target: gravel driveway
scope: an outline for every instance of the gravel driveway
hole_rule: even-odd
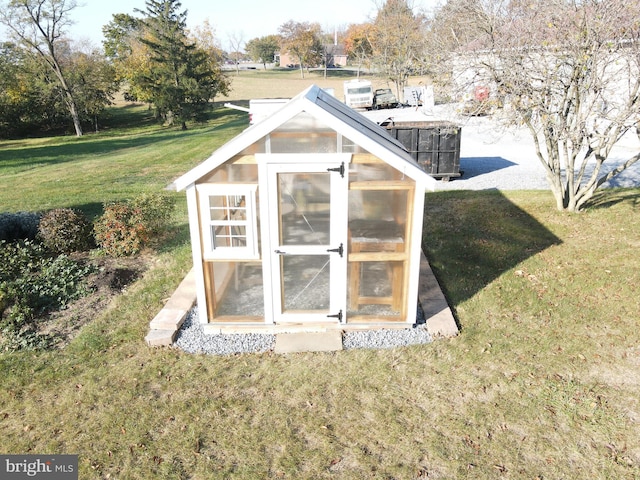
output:
[[[543,167],[536,155],[534,145],[529,132],[524,128],[514,128],[506,129],[489,117],[458,117],[451,118],[453,122],[462,126],[460,157],[460,170],[464,172],[462,176],[449,182],[439,182],[437,190],[481,190],[485,189],[516,190],[530,189],[535,190],[549,188]],[[627,135],[613,151],[609,160],[604,164],[603,171],[610,171],[640,150],[640,142],[635,135]],[[603,187],[640,187],[640,161],[606,183]],[[451,117],[443,107],[436,111],[435,118],[439,114],[444,118]]]
[[[506,128],[491,117],[472,117],[456,115],[452,105],[440,105],[435,107],[432,115],[427,115],[414,108],[383,110],[365,112],[364,115],[378,123],[391,118],[397,122],[408,121],[445,121],[452,122],[462,127],[460,155],[460,170],[463,175],[448,182],[439,182],[436,190],[481,190],[488,189],[511,190],[544,190],[549,189],[543,166],[536,156],[533,142],[529,133],[525,128]],[[624,138],[615,149],[603,168],[603,172],[611,170],[640,150],[640,140],[633,134]],[[640,161],[603,186],[607,187],[640,187]]]

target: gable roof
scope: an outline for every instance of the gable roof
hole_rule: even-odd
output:
[[[300,113],[306,112],[366,150],[415,180],[421,179],[431,190],[435,189],[436,180],[425,172],[411,157],[400,142],[391,137],[383,128],[360,114],[317,86],[313,85],[292,99],[281,108],[262,121],[251,126],[215,151],[210,157],[174,181],[173,184],[178,191],[185,189],[202,177]]]

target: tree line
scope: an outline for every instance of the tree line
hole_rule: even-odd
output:
[[[115,93],[124,88],[129,99],[147,102],[152,106],[156,118],[168,124],[177,124],[186,129],[187,122],[201,119],[215,95],[227,93],[230,83],[221,71],[218,52],[206,39],[206,32],[201,32],[202,43],[189,35],[186,26],[186,14],[178,0],[147,0],[145,10],[135,10],[140,16],[117,14],[104,28],[104,50],[84,50],[73,43],[66,35],[70,20],[70,12],[78,6],[75,0],[9,0],[0,3],[0,20],[10,32],[11,40],[0,43],[0,132],[3,137],[24,135],[38,131],[58,131],[72,123],[77,136],[81,136],[87,128],[99,129],[100,116],[111,102]]]
[[[0,0],[0,20],[10,32],[10,40],[0,44],[0,137],[15,136],[37,131],[59,131],[71,124],[79,137],[88,129],[98,130],[101,116],[117,91],[124,91],[127,99],[150,103],[157,119],[168,124],[177,123],[186,129],[187,121],[200,119],[214,97],[228,92],[231,80],[222,72],[221,63],[231,57],[237,65],[244,49],[250,57],[265,64],[272,62],[277,52],[285,52],[296,57],[302,76],[310,66],[328,65],[333,43],[332,34],[324,33],[318,23],[287,21],[280,26],[277,33],[245,42],[239,36],[232,39],[233,50],[227,54],[220,48],[213,29],[207,22],[191,31],[186,28],[187,10],[183,11],[180,0],[146,0],[144,10],[135,9],[134,14],[118,13],[103,28],[103,49],[82,49],[67,36],[71,12],[79,6],[76,0]],[[349,56],[360,66],[374,66],[400,88],[412,71],[421,64],[423,15],[415,13],[405,0],[387,0],[372,24],[351,26],[339,34]],[[414,33],[395,44],[408,31]]]
[[[353,24],[334,32],[323,32],[319,23],[288,21],[280,26],[277,34],[253,39],[247,42],[246,49],[252,59],[265,63],[272,60],[276,52],[285,52],[293,56],[303,76],[306,68],[316,66],[327,67],[331,58],[335,53],[335,36],[339,39],[338,43],[343,46],[351,64],[358,69],[358,76],[361,68],[367,68],[394,85],[398,96],[411,75],[428,73],[429,66],[428,37],[430,17],[414,8],[409,0],[386,0],[380,7],[371,21],[360,24]]]

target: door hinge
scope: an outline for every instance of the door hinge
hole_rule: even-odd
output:
[[[328,249],[327,252],[334,252],[339,253],[340,257],[343,257],[344,250],[343,249],[343,243],[341,243],[339,247],[334,249]]]
[[[343,161],[339,167],[331,168],[327,168],[327,171],[332,172],[339,172],[342,178],[344,178],[345,170],[345,165]]]
[[[343,316],[342,309],[341,309],[338,314],[332,315],[327,315],[327,318],[337,318],[341,323]]]

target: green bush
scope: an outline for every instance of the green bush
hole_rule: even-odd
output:
[[[0,241],[31,240],[35,239],[38,231],[38,226],[40,219],[40,215],[32,212],[26,212],[8,213],[0,213]]]
[[[143,194],[133,199],[130,203],[131,207],[138,213],[140,222],[145,225],[150,235],[158,235],[165,229],[173,213],[175,205],[175,198],[169,195],[157,194]]]
[[[137,254],[148,245],[153,236],[159,235],[166,226],[172,213],[174,203],[172,198],[157,194],[145,194],[127,202],[121,202],[105,205],[104,213],[97,221],[94,227],[96,241],[106,254],[113,256],[128,256]]]
[[[91,292],[84,280],[95,268],[75,261],[64,255],[52,256],[43,245],[32,241],[24,241],[11,243],[0,241],[0,330],[2,334],[2,347],[6,350],[14,350],[26,348],[39,348],[47,345],[47,338],[37,333],[36,319],[43,314],[66,307],[69,303]]]
[[[38,237],[48,249],[57,253],[68,253],[76,251],[85,251],[90,249],[93,244],[92,225],[82,213],[68,208],[61,208],[52,210],[44,214],[40,220],[38,231]]]
[[[127,203],[114,203],[105,206],[104,213],[98,220],[94,227],[96,241],[106,254],[113,256],[129,256],[139,253],[148,240],[149,236],[148,229],[140,222],[138,213]]]

